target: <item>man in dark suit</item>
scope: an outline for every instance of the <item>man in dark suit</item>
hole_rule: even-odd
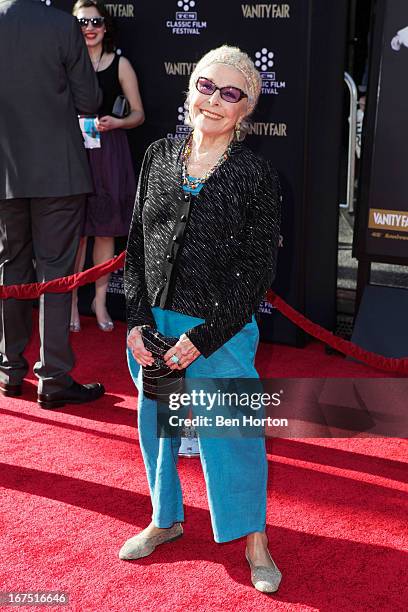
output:
[[[96,114],[101,101],[101,94],[77,20],[69,14],[30,0],[0,0],[0,284],[8,285],[51,280],[72,274],[80,236],[86,194],[93,189],[77,114]],[[69,338],[71,294],[45,294],[40,298],[39,323],[41,345],[39,361],[33,367],[38,380],[38,403],[46,408],[54,408],[69,403],[81,403],[95,400],[105,392],[100,382],[81,386],[68,375],[74,364]],[[32,304],[30,300],[0,300],[0,392],[8,396],[22,395],[22,382],[29,368],[23,353],[31,335]]]

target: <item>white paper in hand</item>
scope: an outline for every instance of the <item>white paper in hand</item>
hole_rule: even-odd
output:
[[[97,148],[101,148],[101,140],[100,133],[97,129],[96,124],[97,117],[79,117],[79,122],[83,137],[84,141],[84,147],[90,149]]]

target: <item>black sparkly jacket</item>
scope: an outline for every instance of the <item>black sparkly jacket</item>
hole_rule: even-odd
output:
[[[275,277],[281,212],[281,201],[278,174],[267,162],[259,158],[241,143],[234,142],[230,156],[208,179],[197,196],[188,194],[182,190],[182,165],[181,154],[186,140],[162,139],[151,144],[146,152],[141,170],[127,247],[124,276],[128,329],[145,324],[156,326],[150,307],[156,306],[206,320],[190,330],[186,334],[203,356],[208,357],[241,329],[250,320]]]

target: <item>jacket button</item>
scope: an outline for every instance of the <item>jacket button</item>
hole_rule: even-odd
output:
[[[177,235],[174,235],[172,239],[174,241],[172,242],[177,242]]]
[[[191,200],[190,199],[190,196],[187,194],[184,195],[184,200],[187,201]]]
[[[169,254],[167,254],[166,257],[167,261],[172,262],[173,260],[172,261],[172,256]]]
[[[180,218],[180,221],[185,222],[187,219],[186,215],[183,214]]]
[[[163,275],[163,281],[166,282],[167,282],[167,276],[165,275]]]

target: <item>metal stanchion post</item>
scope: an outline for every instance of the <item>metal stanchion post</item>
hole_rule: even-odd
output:
[[[196,457],[200,455],[198,443],[198,439],[197,432],[194,426],[183,426],[181,436],[181,444],[179,450],[179,456],[188,457]]]
[[[339,204],[340,208],[345,208],[350,213],[354,213],[354,189],[355,167],[356,146],[357,126],[357,88],[353,79],[346,71],[344,77],[345,82],[349,90],[350,98],[349,132],[348,157],[347,188],[347,202]]]

